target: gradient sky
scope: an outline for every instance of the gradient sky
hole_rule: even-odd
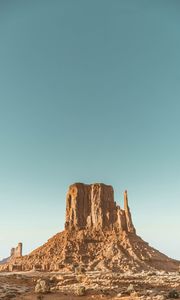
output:
[[[76,181],[88,183],[103,182],[114,186],[116,202],[122,203],[124,189],[128,189],[131,209],[138,234],[152,245],[170,256],[180,259],[180,240],[178,235],[180,227],[180,140],[179,136],[180,128],[180,0],[75,0],[0,0],[0,7],[0,232],[0,257],[6,257],[13,246],[22,240],[25,254],[43,243],[54,234],[63,229],[65,213],[65,197],[68,186]]]

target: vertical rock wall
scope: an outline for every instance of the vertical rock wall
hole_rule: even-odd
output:
[[[112,186],[107,185],[99,183],[88,185],[80,183],[75,183],[69,187],[66,200],[66,219],[65,228],[68,230],[79,230],[83,229],[96,230],[109,230],[124,231],[132,233],[135,233],[135,230],[132,221],[130,210],[128,205],[127,190],[125,193],[126,197],[124,199],[124,210],[117,206],[114,200],[114,192]]]

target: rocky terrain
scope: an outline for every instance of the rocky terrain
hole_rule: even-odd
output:
[[[105,299],[124,300],[126,299],[153,300],[177,299],[177,297],[172,297],[180,292],[180,276],[179,272],[166,272],[162,271],[150,272],[143,272],[136,273],[128,271],[124,273],[107,271],[91,271],[85,272],[79,269],[73,272],[35,272],[1,273],[0,278],[0,299],[32,299],[36,300],[41,299],[58,299],[65,300],[92,299],[96,300]]]
[[[133,224],[128,202],[128,195],[126,190],[124,194],[124,208],[122,209],[114,200],[114,193],[112,187],[104,184],[97,184],[87,185],[80,183],[75,183],[69,187],[66,199],[66,210],[65,229],[51,238],[42,246],[32,252],[28,255],[22,257],[22,245],[20,242],[17,248],[11,250],[11,255],[8,261],[0,265],[1,274],[0,279],[0,299],[9,299],[7,293],[14,294],[15,299],[55,299],[60,296],[63,299],[71,299],[65,297],[77,297],[82,296],[94,299],[115,299],[131,297],[131,299],[165,299],[171,289],[177,289],[178,293],[180,286],[180,279],[179,270],[180,262],[170,258],[151,247],[137,235]],[[35,293],[42,293],[44,298],[36,298]]]

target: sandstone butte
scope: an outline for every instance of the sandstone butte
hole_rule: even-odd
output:
[[[22,256],[17,248],[19,255],[12,255],[6,263],[0,265],[0,271],[21,271],[36,270],[49,271],[72,270],[77,266],[81,266],[87,270],[100,270],[104,271],[108,270],[121,272],[128,271],[154,270],[177,271],[180,265],[180,262],[170,258],[151,247],[137,235],[132,220],[131,214],[128,203],[128,195],[126,190],[124,194],[124,209],[120,208],[114,200],[114,192],[112,186],[99,183],[91,184],[75,183],[69,187],[66,199],[66,217],[64,230],[51,238],[43,245],[28,255]]]

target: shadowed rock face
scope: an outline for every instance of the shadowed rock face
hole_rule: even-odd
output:
[[[107,230],[124,231],[128,232],[135,233],[135,229],[133,225],[130,210],[128,204],[127,190],[124,195],[124,210],[117,206],[114,200],[114,192],[112,186],[107,185],[99,183],[88,185],[80,183],[75,183],[69,187],[66,200],[66,219],[65,228],[70,231],[73,230],[81,230],[81,229],[102,231]]]

